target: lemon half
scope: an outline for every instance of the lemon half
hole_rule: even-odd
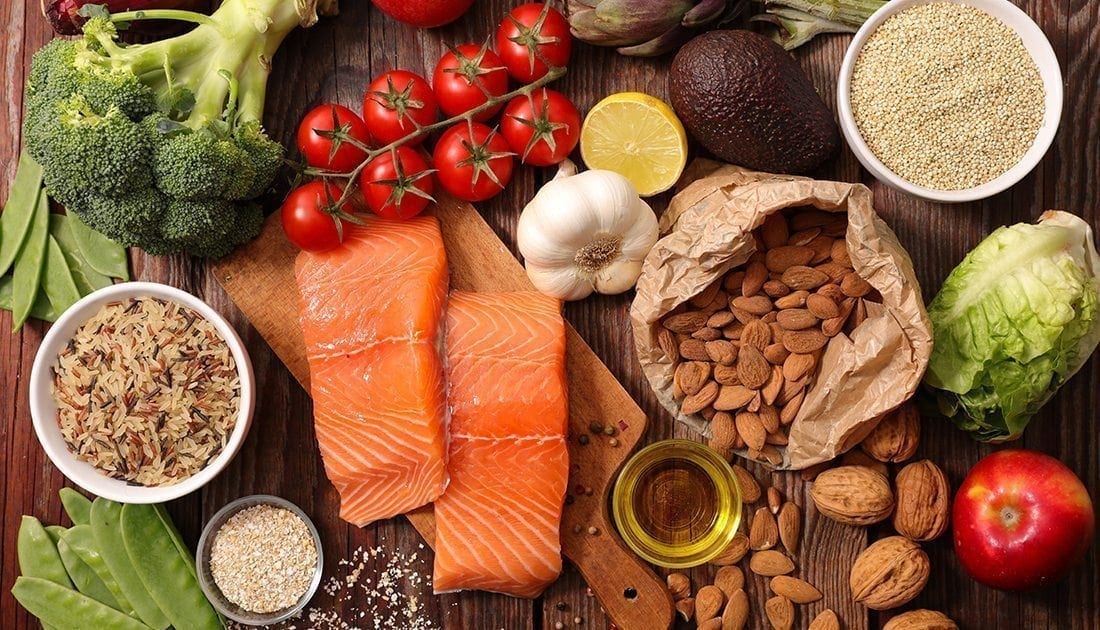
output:
[[[641,196],[651,196],[671,188],[679,178],[686,164],[687,156],[687,138],[683,125],[669,105],[657,98],[638,92],[624,92],[610,95],[595,105],[585,118],[580,137],[581,155],[588,168],[609,170],[619,173],[632,182]]]

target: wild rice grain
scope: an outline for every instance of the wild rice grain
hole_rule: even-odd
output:
[[[1037,68],[1018,34],[995,17],[971,6],[941,2],[907,8],[883,22],[868,38],[854,65],[850,93],[852,112],[867,147],[893,172],[911,183],[939,190],[961,190],[984,184],[1002,175],[1019,161],[1033,143],[1045,115],[1045,89]]]

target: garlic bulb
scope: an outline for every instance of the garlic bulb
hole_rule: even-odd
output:
[[[555,178],[543,186],[524,209],[519,220],[517,238],[529,278],[541,293],[565,300],[583,299],[594,291],[605,294],[619,294],[634,286],[641,272],[642,261],[657,240],[658,226],[654,212],[639,196],[631,183],[623,175],[605,170],[590,170],[578,174],[573,163],[567,160],[561,164]]]

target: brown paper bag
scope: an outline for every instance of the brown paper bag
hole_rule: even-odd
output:
[[[831,459],[859,443],[874,427],[881,416],[912,396],[924,373],[933,346],[930,325],[911,261],[890,228],[873,212],[871,191],[862,185],[755,172],[707,160],[697,160],[689,167],[683,180],[689,182],[673,199],[661,219],[661,238],[646,258],[631,311],[636,348],[643,369],[661,403],[682,422],[704,435],[709,435],[708,423],[700,415],[683,416],[673,395],[674,357],[666,356],[656,341],[661,318],[723,276],[728,270],[744,263],[756,249],[751,234],[769,214],[791,207],[812,207],[831,212],[848,212],[847,244],[855,270],[882,294],[883,304],[867,303],[868,318],[849,335],[842,333],[831,339],[824,352],[818,372],[792,425],[781,468],[800,469]]]

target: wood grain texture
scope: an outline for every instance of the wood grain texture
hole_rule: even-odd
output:
[[[1100,3],[1093,0],[1013,0],[1043,27],[1062,65],[1067,90],[1061,130],[1040,166],[1011,190],[984,202],[958,205],[928,204],[888,189],[869,178],[847,149],[815,175],[868,184],[875,193],[875,207],[909,250],[928,300],[961,257],[999,224],[1034,220],[1047,207],[1073,211],[1098,227],[1100,176]],[[135,278],[169,283],[198,294],[231,319],[249,348],[262,389],[252,434],[229,470],[202,491],[168,506],[188,541],[195,544],[203,520],[230,499],[257,491],[287,496],[315,516],[325,542],[325,562],[341,578],[349,568],[336,565],[358,547],[379,545],[416,553],[421,536],[401,518],[359,529],[347,527],[336,518],[338,499],[326,479],[312,438],[310,398],[225,294],[204,264],[181,257],[153,258],[134,257]],[[298,118],[310,106],[330,99],[358,109],[364,87],[378,72],[400,66],[428,74],[446,43],[481,42],[505,10],[520,0],[478,0],[470,13],[452,26],[419,32],[386,19],[365,0],[344,0],[343,15],[291,35],[275,60],[266,115],[271,134],[289,145]],[[9,595],[18,571],[14,553],[19,516],[30,513],[50,523],[63,520],[55,491],[67,482],[49,463],[31,432],[26,390],[30,364],[46,326],[35,321],[11,336],[9,314],[1,313],[0,328],[0,629],[37,628]],[[969,629],[1100,629],[1100,569],[1095,545],[1080,568],[1060,585],[1027,595],[997,593],[970,582],[955,559],[948,539],[927,545],[934,571],[929,585],[913,605],[943,610]],[[551,628],[581,616],[586,627],[607,628],[608,622],[577,571],[571,569],[535,603],[487,594],[429,596],[426,589],[400,584],[402,592],[420,597],[423,615],[435,628]],[[866,532],[830,522],[814,512],[804,483],[794,474],[780,474],[775,482],[807,512],[806,534],[798,562],[803,574],[825,592],[825,602],[799,608],[796,625],[803,628],[821,606],[831,606],[850,629],[879,628],[889,614],[868,614],[848,601],[847,570],[858,551],[885,531]],[[1100,362],[1095,357],[1035,419],[1020,445],[1057,455],[1081,477],[1094,497],[1100,495]],[[673,424],[650,391],[634,356],[629,323],[630,295],[592,298],[566,306],[567,319],[652,421],[646,441],[691,433]],[[18,152],[23,80],[32,53],[51,37],[35,0],[0,2],[4,39],[0,54],[0,199],[6,197]],[[609,51],[580,45],[568,75],[555,86],[575,99],[583,113],[608,92],[637,89],[663,98],[668,60],[628,60]],[[992,448],[979,445],[946,424],[928,420],[919,456],[936,459],[957,488],[969,467]],[[514,231],[520,208],[552,174],[551,169],[520,168],[506,194],[477,208],[511,253],[516,254]],[[800,49],[796,55],[827,103],[833,106],[836,73],[849,37],[832,35]],[[320,594],[313,604],[361,627],[373,627],[369,617],[359,620],[357,611],[369,608],[369,596],[360,590],[349,600]],[[752,581],[753,628],[764,628],[764,583]],[[692,571],[694,585],[701,586],[710,568]],[[371,561],[363,574],[376,575],[382,563]],[[755,465],[750,467],[761,481],[772,474]],[[662,195],[652,202],[659,212],[668,199]]]

